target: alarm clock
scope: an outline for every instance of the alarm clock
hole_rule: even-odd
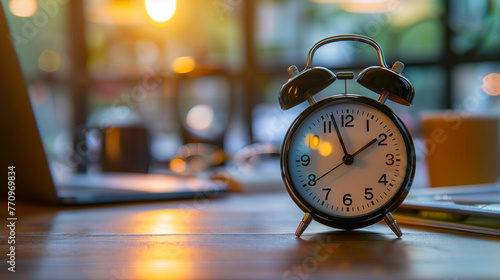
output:
[[[415,94],[414,89],[409,80],[400,74],[405,65],[397,61],[390,69],[387,65],[382,49],[376,41],[368,37],[359,35],[339,35],[322,39],[311,48],[308,54],[306,68],[300,73],[295,65],[287,69],[291,78],[282,87],[279,96],[279,102],[282,110],[286,110],[306,101],[311,105],[301,113],[292,123],[284,139],[281,150],[281,169],[283,181],[290,196],[300,209],[305,213],[295,233],[299,238],[312,220],[337,229],[354,229],[364,227],[384,220],[398,237],[402,237],[402,232],[391,213],[403,202],[409,191],[414,177],[416,162],[415,150],[410,133],[402,121],[385,103],[388,99],[403,105],[410,106]],[[380,94],[378,100],[359,95],[347,93],[347,80],[355,78],[353,72],[341,72],[336,74],[324,67],[310,67],[315,51],[323,45],[341,41],[356,41],[370,45],[377,51],[380,66],[371,66],[360,72],[356,79],[358,83],[370,90]],[[345,80],[346,92],[317,101],[313,96],[337,80]]]

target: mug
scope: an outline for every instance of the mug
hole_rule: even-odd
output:
[[[451,112],[445,112],[422,115],[422,128],[427,150],[427,162],[430,186],[435,187],[492,183],[497,181],[499,174],[498,129],[498,118],[493,116]]]
[[[109,127],[101,129],[102,135],[100,151],[100,161],[102,172],[125,172],[148,173],[150,162],[150,157],[149,144],[150,140],[147,128],[140,126],[130,126],[126,127]]]

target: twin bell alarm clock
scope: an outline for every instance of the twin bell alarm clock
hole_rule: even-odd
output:
[[[292,123],[284,139],[281,150],[281,168],[283,181],[289,194],[298,207],[305,212],[295,233],[298,238],[313,220],[328,226],[341,229],[354,229],[364,227],[384,220],[397,236],[401,237],[402,233],[391,213],[402,203],[409,191],[414,177],[416,161],[415,150],[410,133],[398,116],[385,104],[387,99],[406,106],[411,106],[415,93],[413,87],[408,79],[401,75],[404,65],[397,61],[392,67],[388,67],[381,47],[376,41],[368,37],[357,35],[337,35],[320,40],[309,51],[305,69],[299,72],[296,66],[292,66],[287,70],[291,78],[282,87],[279,96],[279,102],[282,110],[286,110],[306,101],[311,105],[301,113]],[[381,95],[377,100],[354,94],[343,93],[316,101],[313,96],[337,80],[346,80],[355,78],[353,72],[340,72],[336,74],[324,67],[311,67],[315,51],[324,45],[340,41],[356,41],[370,45],[377,51],[380,65],[369,67],[360,72],[356,79],[357,83]]]

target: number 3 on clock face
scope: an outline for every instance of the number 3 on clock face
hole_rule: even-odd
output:
[[[287,190],[300,208],[307,213],[311,213],[315,220],[332,227],[348,229],[363,227],[381,220],[384,215],[396,209],[407,195],[413,179],[415,167],[415,155],[412,141],[406,128],[399,118],[386,106],[368,98],[354,95],[345,95],[324,99],[305,110],[295,121],[286,135],[282,153],[282,171]]]

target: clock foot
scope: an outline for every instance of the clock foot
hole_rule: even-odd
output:
[[[299,237],[300,237],[305,230],[308,226],[310,223],[312,219],[312,217],[310,213],[305,213],[305,214],[300,223],[295,233],[296,236]]]
[[[391,212],[388,212],[384,217],[384,219],[387,224],[391,229],[397,236],[399,239],[403,234],[401,230],[393,216]]]

